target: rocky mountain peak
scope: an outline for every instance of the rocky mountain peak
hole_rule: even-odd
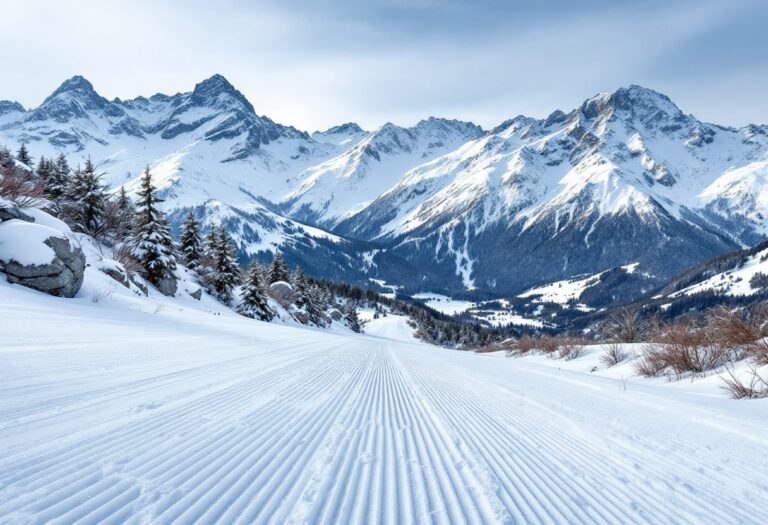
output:
[[[209,78],[197,84],[192,93],[192,100],[198,105],[212,107],[218,107],[229,104],[233,101],[242,106],[250,112],[254,112],[254,108],[241,92],[236,89],[225,77],[219,74],[215,74]]]

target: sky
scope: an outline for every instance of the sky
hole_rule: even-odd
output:
[[[77,74],[87,77],[102,96],[124,98],[190,91],[196,83],[219,72],[247,96],[259,114],[310,131],[354,120],[368,130],[388,122],[409,126],[429,116],[471,120],[487,128],[519,114],[542,118],[556,109],[569,110],[594,94],[637,83],[668,94],[683,110],[703,120],[728,125],[768,122],[768,30],[768,2],[761,0],[507,0],[367,0],[200,1],[196,0],[3,0],[0,36],[0,99],[17,100],[27,107],[36,107],[64,80]]]

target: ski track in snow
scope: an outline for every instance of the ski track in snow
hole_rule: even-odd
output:
[[[631,401],[553,370],[525,369],[522,363],[437,349],[410,340],[404,320],[395,316],[374,321],[373,336],[349,336],[258,324],[268,336],[243,335],[245,326],[254,333],[252,321],[207,331],[156,326],[151,333],[136,336],[130,324],[103,322],[96,334],[82,332],[69,316],[64,318],[35,348],[9,336],[0,348],[0,448],[6,451],[0,458],[0,523],[586,523],[759,523],[768,508],[765,426],[759,429],[756,440],[737,442],[744,453],[732,456],[710,450],[724,436],[738,440],[740,433],[705,437],[712,429],[697,422],[701,407],[691,407],[690,418],[674,404],[662,409],[663,399]],[[609,417],[614,407],[637,414],[644,412],[644,434]],[[682,419],[690,435],[663,428]],[[610,405],[591,414],[590,407]]]

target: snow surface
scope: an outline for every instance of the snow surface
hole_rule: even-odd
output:
[[[440,294],[428,292],[412,295],[412,298],[422,300],[428,307],[447,315],[456,315],[467,311],[476,306],[476,303],[468,301],[459,300]]]
[[[735,402],[699,383],[630,380],[587,373],[591,362],[511,359],[441,349],[415,341],[405,319],[394,315],[369,321],[367,335],[258,322],[237,315],[209,299],[139,297],[121,288],[96,303],[88,295],[111,281],[90,267],[86,290],[70,301],[0,282],[0,488],[0,523],[268,523],[761,523],[768,509],[768,401]]]
[[[9,261],[13,260],[23,265],[44,265],[50,263],[55,257],[54,250],[43,242],[52,237],[62,237],[62,233],[50,227],[20,220],[14,219],[0,223],[0,261]]]

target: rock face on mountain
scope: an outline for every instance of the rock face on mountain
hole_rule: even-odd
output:
[[[0,199],[0,269],[6,276],[8,282],[25,286],[56,296],[73,297],[79,290],[83,281],[85,265],[85,257],[81,249],[77,246],[64,234],[47,226],[35,224],[32,218],[20,211],[15,205]]]
[[[190,210],[206,225],[222,222],[228,227],[243,260],[254,256],[266,261],[276,249],[285,253],[290,264],[300,263],[312,275],[363,282],[376,278],[414,290],[453,292],[471,290],[495,296],[512,295],[538,285],[637,263],[653,285],[704,259],[758,242],[768,234],[768,127],[755,125],[737,129],[704,123],[682,112],[667,96],[636,85],[592,97],[570,112],[556,111],[544,120],[518,116],[486,132],[470,123],[431,117],[408,129],[388,123],[370,132],[351,122],[311,135],[257,114],[252,104],[222,76],[216,74],[185,93],[107,101],[81,76],[66,81],[38,107],[28,110],[14,102],[0,101],[0,143],[13,148],[26,141],[36,156],[66,153],[72,165],[91,155],[111,186],[135,190],[143,167],[149,163],[174,226]]]
[[[768,153],[766,136],[754,125],[740,130],[705,124],[682,112],[664,95],[636,86],[593,97],[568,114],[557,111],[543,121],[519,116],[438,159],[411,170],[399,183],[359,213],[338,224],[336,233],[381,242],[417,265],[439,264],[452,286],[476,287],[510,293],[531,285],[637,262],[661,282],[694,263],[752,242],[766,234],[764,225],[749,216],[756,213],[766,190],[759,171]],[[727,178],[729,191],[711,191]]]
[[[332,227],[342,220],[364,209],[370,203],[397,183],[408,170],[455,149],[469,140],[482,136],[482,129],[474,124],[453,120],[430,118],[410,128],[404,128],[388,123],[373,132],[361,134],[357,125],[347,124],[323,133],[323,137],[340,136],[353,137],[346,142],[338,142],[349,146],[344,152],[304,171],[298,178],[301,182],[282,202],[287,215],[323,227]]]

